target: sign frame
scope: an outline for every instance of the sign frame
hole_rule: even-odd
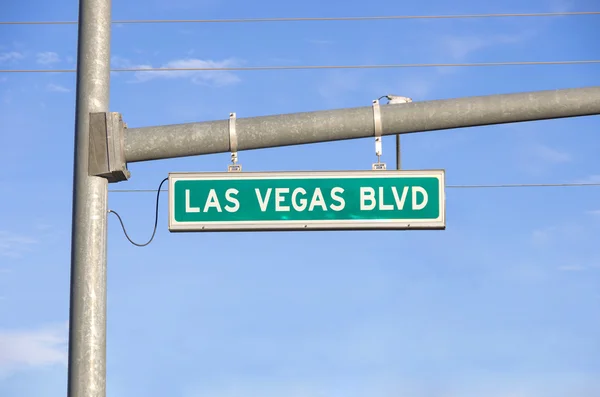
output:
[[[441,169],[429,170],[376,170],[324,171],[288,171],[266,172],[170,172],[168,179],[168,210],[169,216],[168,227],[170,232],[228,232],[273,231],[355,231],[378,230],[446,230],[446,215],[445,170]],[[387,219],[375,220],[371,219],[359,220],[295,220],[241,221],[177,222],[175,218],[175,182],[182,180],[222,180],[233,179],[237,180],[268,179],[299,179],[358,178],[413,178],[426,177],[437,178],[439,183],[439,216],[436,220],[428,219]]]

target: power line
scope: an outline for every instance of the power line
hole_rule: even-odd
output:
[[[447,185],[446,188],[465,189],[474,189],[497,188],[528,188],[551,187],[596,187],[600,186],[600,182],[597,183],[592,182],[588,183],[550,183],[542,184],[544,183],[536,184],[532,183],[526,184],[502,184],[480,185]]]
[[[115,20],[111,22],[114,24],[150,24],[173,23],[245,23],[268,22],[295,22],[318,21],[361,21],[384,20],[436,19],[466,19],[489,18],[522,17],[542,17],[565,16],[600,15],[600,11],[580,11],[576,12],[558,12],[536,13],[501,13],[479,14],[447,15],[410,15],[376,16],[338,17],[291,17],[269,18],[246,18],[224,19],[197,19],[181,20],[175,19],[169,20],[165,19],[149,20]],[[0,21],[0,25],[77,25],[78,21]]]
[[[145,67],[119,68],[111,69],[111,72],[170,72],[215,71],[254,71],[277,70],[343,69],[374,69],[397,68],[414,68],[437,67],[481,67],[504,66],[563,65],[598,64],[600,60],[573,60],[571,61],[525,61],[503,62],[465,63],[426,63],[404,64],[383,64],[361,65],[305,65],[287,66],[283,65],[277,66],[235,67],[195,67],[181,68],[167,67],[161,68]],[[0,69],[0,73],[75,73],[77,69]]]
[[[446,188],[455,189],[477,189],[500,188],[529,188],[552,187],[600,187],[600,183],[591,182],[589,183],[543,183],[537,184],[533,183],[515,184],[497,184],[475,185],[446,185]],[[114,189],[108,191],[112,193],[156,193],[157,189]],[[161,193],[168,192],[168,189],[159,190]]]

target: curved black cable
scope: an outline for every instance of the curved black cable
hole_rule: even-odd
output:
[[[163,179],[158,188],[157,192],[156,205],[155,218],[154,229],[152,235],[149,240],[149,241],[143,244],[135,243],[129,236],[127,232],[121,217],[117,212],[109,209],[107,213],[112,213],[116,215],[122,227],[124,233],[129,242],[134,245],[139,247],[143,247],[149,245],[153,240],[157,229],[159,209],[159,202],[161,189],[162,185],[170,178],[166,177],[168,178]]]

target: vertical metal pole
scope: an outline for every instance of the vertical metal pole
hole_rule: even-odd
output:
[[[111,0],[79,0],[79,13],[75,139],[72,226],[70,317],[69,332],[68,397],[106,397],[106,276],[107,204],[108,188],[106,178],[88,176],[89,127],[89,112],[108,112],[109,102],[111,15]]]
[[[401,149],[400,138],[400,134],[397,134],[396,137],[396,168],[397,170],[401,170]]]

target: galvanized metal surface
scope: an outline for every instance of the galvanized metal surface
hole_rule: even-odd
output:
[[[79,18],[78,59],[74,176],[71,263],[71,279],[68,382],[68,397],[105,397],[106,393],[106,258],[108,185],[105,178],[88,175],[89,147],[89,112],[107,112],[109,103],[111,4],[111,0],[80,0]]]
[[[593,115],[600,114],[600,87],[579,88],[497,95],[385,105],[381,106],[383,135],[389,135],[518,122]],[[373,112],[371,105],[365,107],[237,119],[236,126],[238,141],[238,150],[246,150],[369,137],[374,137]],[[228,120],[126,129],[125,148],[127,163],[226,152],[230,151],[229,140]]]

